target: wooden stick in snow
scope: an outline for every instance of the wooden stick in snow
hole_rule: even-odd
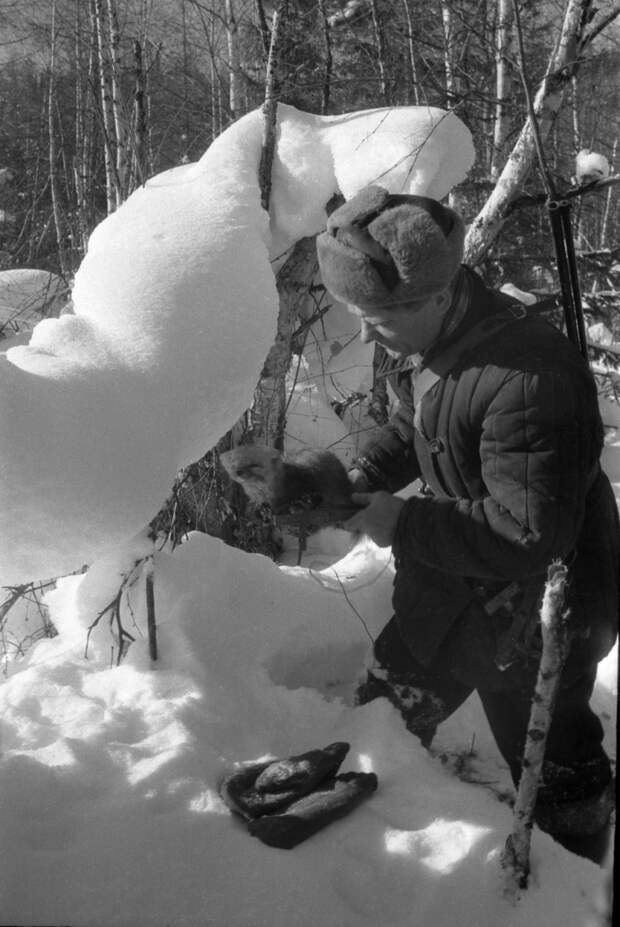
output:
[[[149,653],[151,660],[156,661],[158,657],[156,630],[155,605],[154,594],[154,576],[152,566],[147,570],[146,577],[146,598],[147,626],[149,646]]]
[[[547,738],[553,714],[560,678],[569,649],[568,614],[564,609],[567,568],[561,561],[555,561],[549,566],[541,610],[542,652],[532,705],[523,758],[522,771],[514,810],[513,829],[507,839],[502,858],[502,865],[509,875],[507,894],[514,898],[519,889],[526,888],[530,869],[530,846],[534,812],[542,769]]]

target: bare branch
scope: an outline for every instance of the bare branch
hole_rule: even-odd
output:
[[[593,25],[591,29],[585,34],[582,40],[581,47],[584,48],[593,42],[596,37],[620,15],[620,1],[616,6],[606,13],[600,21]]]

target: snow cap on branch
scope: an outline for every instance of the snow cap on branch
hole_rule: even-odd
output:
[[[424,299],[445,289],[454,277],[462,260],[465,229],[463,221],[453,210],[428,197],[413,195],[393,195],[377,184],[366,188],[334,212],[328,219],[326,232],[317,237],[317,252],[324,284],[331,293],[344,302],[364,308],[387,308]]]
[[[576,158],[576,180],[578,184],[582,184],[605,179],[609,176],[610,170],[609,160],[604,155],[584,148],[577,153]]]

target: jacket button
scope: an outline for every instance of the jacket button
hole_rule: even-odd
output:
[[[445,450],[445,446],[443,440],[439,436],[429,441],[428,446],[429,451],[433,454],[440,453]]]

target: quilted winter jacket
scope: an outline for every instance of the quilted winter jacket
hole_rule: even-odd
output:
[[[452,625],[474,599],[488,601],[516,580],[519,592],[511,604],[518,610],[537,613],[548,565],[557,557],[570,565],[568,597],[572,619],[581,636],[580,651],[584,662],[601,659],[612,645],[617,624],[620,547],[618,515],[612,488],[598,465],[604,437],[593,378],[577,350],[561,332],[537,316],[510,318],[510,299],[486,288],[477,275],[464,266],[461,272],[469,277],[470,297],[465,317],[449,341],[456,341],[481,320],[501,312],[508,317],[503,327],[464,351],[447,374],[433,385],[422,399],[414,428],[414,371],[397,369],[388,375],[400,402],[392,419],[363,450],[358,461],[373,489],[395,492],[420,477],[429,493],[408,499],[399,517],[393,546],[396,568],[393,602],[399,631],[418,661],[429,663]],[[446,349],[446,341],[427,351],[423,366]]]

